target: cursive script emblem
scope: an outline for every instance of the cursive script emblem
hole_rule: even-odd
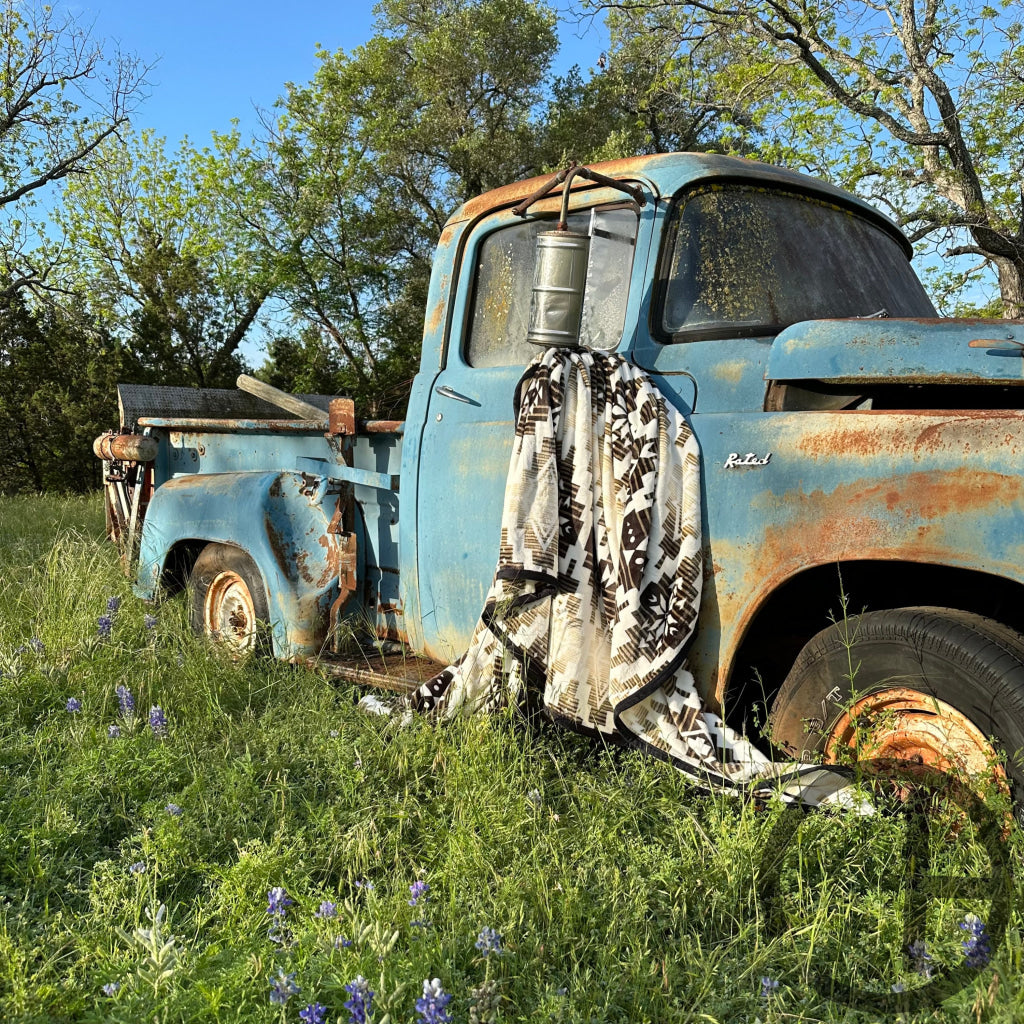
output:
[[[756,466],[764,466],[768,464],[771,458],[772,453],[768,452],[763,458],[758,458],[755,453],[748,453],[741,458],[738,453],[730,453],[723,467],[727,469],[734,468]]]

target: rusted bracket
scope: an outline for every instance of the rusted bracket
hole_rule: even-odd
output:
[[[641,188],[615,179],[580,165],[574,161],[511,210],[513,215],[523,217],[532,205],[559,186],[563,185],[562,203],[558,230],[565,230],[569,194],[573,179],[579,177],[620,191],[628,195],[642,208],[646,203],[646,199]]]

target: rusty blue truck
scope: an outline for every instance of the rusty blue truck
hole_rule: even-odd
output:
[[[349,400],[332,396],[289,396],[246,380],[238,392],[121,386],[119,429],[96,442],[105,467],[109,533],[120,542],[139,596],[149,601],[187,589],[194,628],[243,648],[260,647],[283,659],[316,659],[326,672],[398,689],[451,662],[467,646],[492,578],[513,428],[513,392],[525,366],[539,351],[529,340],[538,238],[555,224],[589,240],[574,345],[617,353],[646,372],[689,422],[701,448],[704,587],[689,662],[703,698],[734,723],[767,722],[766,740],[786,756],[840,759],[869,732],[872,758],[989,772],[1019,783],[1024,735],[1024,321],[940,319],[911,266],[911,246],[895,224],[860,199],[811,177],[747,160],[700,154],[669,154],[622,160],[510,185],[467,202],[448,221],[435,252],[420,359],[404,422],[361,421]],[[344,656],[339,636],[376,637],[378,658]]]

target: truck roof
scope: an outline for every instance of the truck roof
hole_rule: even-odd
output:
[[[688,152],[641,156],[587,164],[591,168],[611,177],[641,179],[653,186],[659,196],[670,196],[701,181],[722,180],[745,180],[799,190],[837,201],[854,208],[891,232],[902,244],[908,256],[912,256],[912,247],[896,223],[863,199],[817,178],[784,168],[738,157]],[[486,213],[517,203],[532,193],[553,176],[549,174],[526,179],[489,191],[462,204],[449,219],[448,225],[475,220]],[[578,177],[572,182],[572,191],[595,187],[593,183]]]

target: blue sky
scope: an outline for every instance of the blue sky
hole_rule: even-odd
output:
[[[315,44],[331,50],[354,48],[374,34],[371,4],[314,2],[310,0],[289,0],[285,3],[262,0],[176,0],[95,0],[68,7],[85,24],[92,24],[94,36],[157,64],[151,74],[151,93],[134,118],[136,127],[151,127],[173,144],[186,135],[199,146],[209,143],[211,131],[225,131],[235,116],[246,134],[259,127],[254,107],[270,108],[287,81],[307,82],[316,71]],[[559,71],[578,63],[585,69],[593,65],[607,40],[602,24],[573,19],[558,26],[562,47],[558,62]]]

